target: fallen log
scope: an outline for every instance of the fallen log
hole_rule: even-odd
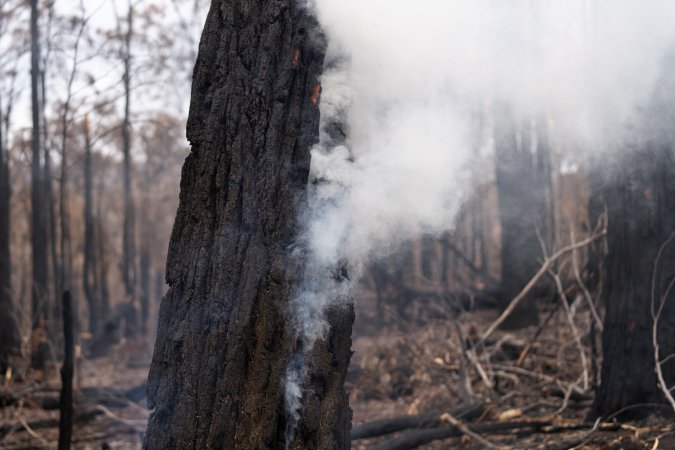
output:
[[[442,422],[441,417],[443,414],[448,412],[455,417],[461,418],[465,420],[471,420],[477,418],[483,413],[484,409],[483,405],[460,405],[445,411],[438,411],[411,416],[403,416],[371,422],[353,428],[351,436],[352,440],[356,440],[370,438],[384,435],[412,428],[431,428],[439,426]]]
[[[105,442],[107,439],[118,440],[122,434],[135,435],[140,434],[136,427],[128,426],[121,424],[110,424],[105,431],[96,432],[88,434],[80,434],[73,436],[72,444],[90,444],[85,448],[110,448],[109,444]],[[19,442],[11,443],[3,443],[2,450],[34,450],[36,447],[35,438],[29,436]],[[57,447],[57,441],[53,440],[48,442],[50,448]],[[101,445],[95,446],[91,444],[97,444],[101,441],[103,441]]]
[[[54,392],[57,403],[58,403],[58,392],[60,388],[55,386],[39,384],[31,384],[11,392],[6,389],[0,389],[0,408],[12,406],[18,403],[22,400],[37,398],[40,399],[45,398],[49,398],[46,402],[52,405],[52,397],[47,395],[34,396],[34,394],[49,392]],[[42,401],[37,399],[36,403],[41,407],[40,402]],[[55,409],[53,408],[44,408],[47,409]]]
[[[35,420],[27,422],[28,426],[33,429],[56,428],[59,426],[59,417],[49,418]],[[75,415],[74,422],[77,423],[87,422],[100,415],[104,414],[103,411],[96,409],[91,410]],[[19,422],[14,423],[8,423],[0,425],[0,438],[4,436],[17,428],[21,428],[22,424]]]
[[[116,388],[106,387],[86,387],[74,392],[74,403],[79,406],[95,403],[102,404],[107,407],[112,408],[123,408],[128,406],[128,401],[139,402],[145,398],[145,392],[146,382],[126,390],[121,390]],[[7,392],[0,393],[0,408],[13,406],[23,401],[23,408],[34,408],[46,410],[54,410],[59,409],[60,403],[59,391],[51,387],[37,387],[29,391],[24,392],[18,395]]]
[[[410,450],[426,444],[432,441],[462,436],[464,433],[454,426],[447,424],[447,426],[408,431],[395,438],[385,440],[372,448],[372,450]],[[546,421],[520,421],[516,422],[492,422],[472,425],[470,429],[474,432],[482,434],[501,434],[505,433],[509,434],[516,430],[523,430],[529,428],[536,429],[540,429],[545,426],[550,426],[552,422]]]
[[[468,427],[472,432],[482,435],[509,434],[516,432],[519,437],[538,433],[547,434],[587,429],[592,430],[612,431],[618,429],[621,425],[614,423],[597,424],[590,422],[567,424],[556,424],[550,421],[534,421],[494,422],[489,422],[473,424]],[[373,447],[372,450],[411,450],[436,440],[447,439],[461,436],[466,433],[447,423],[448,426],[408,431],[395,438],[386,440]]]
[[[591,401],[595,398],[591,395],[587,394],[578,392],[574,390],[572,390],[569,395],[569,399],[580,402]],[[561,388],[556,387],[549,390],[548,393],[552,396],[560,398],[565,398],[566,393]]]

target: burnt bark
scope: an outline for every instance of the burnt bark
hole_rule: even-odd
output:
[[[506,308],[538,270],[543,256],[537,230],[545,242],[549,232],[547,226],[551,209],[547,205],[547,179],[550,187],[550,164],[547,159],[548,151],[545,133],[538,131],[528,120],[519,124],[512,112],[505,105],[495,109],[495,161],[501,233],[501,254],[502,268],[500,294],[499,296],[502,309]],[[528,295],[504,323],[504,327],[519,327],[536,323],[538,317],[535,295]]]
[[[5,143],[5,134],[7,130],[3,130],[4,120],[0,120],[0,127],[0,373],[4,373],[7,367],[11,364],[11,360],[20,355],[21,343],[18,322],[18,317],[12,297],[11,276],[10,226],[11,202],[11,189],[9,163],[9,155]],[[3,108],[0,104],[0,112]]]
[[[616,151],[602,160],[602,168],[595,171],[603,177],[591,185],[593,190],[589,205],[591,217],[607,211],[607,254],[601,266],[600,282],[606,307],[606,315],[602,339],[603,355],[601,378],[592,412],[593,416],[612,414],[629,405],[664,402],[665,398],[657,385],[652,334],[652,296],[657,308],[662,298],[666,303],[657,328],[661,360],[675,352],[675,293],[671,292],[665,299],[668,284],[675,275],[675,242],[665,245],[675,230],[675,210],[672,205],[675,194],[675,134],[671,128],[675,117],[675,78],[672,74],[675,67],[671,56],[670,75],[661,80],[649,106],[645,108],[633,127],[635,131],[631,144],[627,148]],[[675,387],[675,361],[671,360],[662,364],[665,380],[669,388]],[[658,264],[656,258],[662,248]]]
[[[309,365],[301,419],[292,444],[284,442],[287,422],[282,383],[294,344],[288,313],[293,292],[302,275],[302,262],[291,253],[299,232],[299,209],[305,206],[311,146],[319,139],[319,76],[323,65],[324,47],[316,22],[305,7],[294,1],[213,0],[206,22],[193,78],[192,95],[187,133],[193,149],[183,165],[179,206],[169,248],[166,278],[169,289],[161,304],[155,349],[148,382],[148,405],[152,410],[144,445],[145,449],[254,448],[349,448],[350,411],[343,385],[350,356],[352,307],[342,307],[328,312],[333,331],[308,354]]]
[[[596,415],[608,415],[634,403],[656,403],[664,400],[657,386],[652,338],[651,285],[657,251],[675,229],[675,216],[671,203],[675,195],[675,160],[671,149],[651,145],[624,159],[625,163],[601,190],[608,213],[608,253],[604,262],[604,295],[606,314],[603,335],[603,360],[600,385],[598,389],[594,410]],[[663,358],[675,351],[675,311],[672,292],[659,328],[661,352]],[[665,292],[665,281],[674,274],[675,250],[671,245],[663,255],[656,274],[656,302]],[[675,366],[672,361],[664,364],[667,380],[675,385]]]

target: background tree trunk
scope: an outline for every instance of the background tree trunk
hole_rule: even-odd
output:
[[[61,271],[57,246],[57,218],[53,190],[52,158],[48,136],[49,132],[49,121],[46,110],[47,96],[47,69],[49,57],[51,50],[51,41],[47,39],[47,48],[42,58],[42,65],[40,73],[40,111],[42,123],[41,131],[44,162],[44,182],[43,201],[46,205],[47,211],[43,213],[46,221],[45,225],[47,236],[47,250],[51,259],[48,263],[48,278],[51,282],[47,296],[54,299],[50,313],[56,319],[62,316],[60,302],[56,301],[62,291],[61,286]],[[49,32],[53,19],[53,1],[48,7],[47,35],[51,36]],[[50,323],[50,335],[61,334],[57,323]]]
[[[608,252],[604,264],[604,296],[606,300],[606,313],[603,337],[603,361],[600,384],[593,409],[596,415],[608,415],[626,406],[639,403],[654,403],[664,400],[657,386],[652,340],[651,285],[655,259],[660,247],[675,229],[675,216],[672,203],[675,196],[675,161],[670,149],[651,146],[643,151],[635,152],[611,179],[600,194],[606,203],[608,214]],[[672,292],[659,329],[661,352],[663,358],[675,352],[675,309]],[[665,292],[664,281],[673,275],[673,263],[675,259],[675,246],[671,245],[664,254],[657,274],[656,299]],[[672,361],[663,365],[668,381],[675,384],[675,366]]]
[[[323,44],[314,19],[307,17],[307,8],[294,1],[213,0],[204,30],[194,74],[188,129],[192,150],[183,167],[180,202],[169,248],[166,279],[170,288],[161,304],[157,339],[148,384],[148,404],[152,410],[145,441],[146,449],[255,448],[283,448],[286,423],[282,382],[294,345],[286,314],[294,287],[303,273],[291,251],[299,231],[298,209],[304,206],[309,172],[309,149],[318,138],[319,116],[317,85],[323,62]],[[343,386],[350,355],[352,308],[330,311],[333,330],[325,341],[318,342],[309,356],[308,385],[303,401],[303,416],[290,448],[349,448],[350,409]]]
[[[97,335],[100,330],[101,307],[98,297],[96,278],[97,278],[95,262],[94,235],[93,196],[92,163],[91,141],[88,118],[86,116],[83,123],[83,129],[85,140],[84,171],[84,239],[83,262],[83,289],[89,309],[89,330],[93,335]]]
[[[150,318],[150,252],[149,247],[150,231],[147,229],[151,226],[149,225],[145,210],[141,210],[140,219],[141,234],[139,270],[139,289],[140,311],[140,331],[143,336],[147,336],[148,325]]]
[[[11,363],[12,358],[20,355],[21,345],[18,317],[12,296],[10,239],[11,189],[8,151],[5,145],[5,137],[3,131],[4,120],[0,120],[0,374],[2,374]],[[0,103],[0,112],[4,112]]]
[[[61,382],[62,386],[60,395],[59,408],[60,412],[59,429],[58,450],[66,450],[70,449],[72,437],[73,421],[73,386],[74,364],[74,351],[75,341],[74,334],[75,323],[72,299],[71,295],[69,291],[64,291],[62,301],[62,317],[64,340],[64,353],[63,364],[61,370]]]
[[[661,402],[665,400],[657,385],[652,334],[653,319],[651,314],[652,284],[656,303],[666,293],[667,285],[675,275],[675,241],[665,247],[655,272],[655,262],[658,252],[675,230],[675,211],[672,206],[675,195],[675,132],[671,129],[675,118],[675,62],[672,57],[666,69],[669,74],[660,83],[638,129],[636,142],[619,158],[601,160],[603,181],[591,184],[593,190],[589,205],[589,215],[593,217],[606,210],[608,217],[607,255],[603,264],[602,288],[606,305],[606,314],[603,335],[603,360],[600,385],[598,389],[592,415],[608,415],[632,404]],[[659,341],[661,360],[675,352],[675,292],[671,291],[659,324]],[[662,365],[668,388],[675,386],[675,360],[670,360]]]
[[[666,294],[668,284],[675,275],[675,242],[663,247],[675,230],[675,211],[672,206],[675,195],[675,131],[671,128],[675,118],[675,58],[672,53],[665,66],[665,75],[656,86],[656,91],[636,127],[635,142],[619,157],[601,160],[601,169],[595,170],[604,177],[591,185],[593,190],[589,204],[589,215],[593,217],[606,210],[608,217],[607,254],[602,267],[602,288],[606,305],[606,313],[603,334],[603,360],[600,383],[591,415],[608,415],[632,404],[661,402],[665,400],[657,385],[652,334],[652,295],[658,307],[659,298]],[[671,291],[659,323],[659,340],[661,359],[675,353],[675,293]],[[675,385],[675,363],[672,359],[661,366],[669,389]],[[656,263],[657,253],[664,248],[657,267]]]
[[[546,215],[549,209],[546,205],[546,185],[545,180],[550,179],[550,164],[542,160],[542,153],[547,153],[548,148],[530,123],[525,120],[520,128],[512,113],[506,107],[498,107],[495,112],[495,162],[501,232],[501,253],[502,267],[501,286],[499,295],[503,309],[507,306],[538,270],[543,256],[537,233],[537,226],[543,239],[548,235]],[[518,327],[536,323],[538,316],[534,295],[530,295],[518,305],[515,311],[503,325],[509,327]]]
[[[124,210],[122,267],[125,292],[129,300],[133,300],[135,293],[135,246],[134,205],[132,193],[131,167],[132,163],[131,158],[130,103],[131,91],[131,41],[133,29],[133,8],[129,0],[127,22],[127,32],[125,36],[124,56],[123,60],[124,66],[124,78],[125,106],[122,132],[123,142],[123,156]]]
[[[97,292],[100,300],[100,316],[106,318],[110,311],[110,293],[108,283],[108,275],[110,266],[108,256],[110,251],[106,245],[109,238],[100,208],[100,199],[97,203],[97,211],[95,225],[96,225],[95,238],[96,245],[95,252],[95,268],[97,275],[95,283],[99,289]]]
[[[32,104],[32,169],[31,173],[32,243],[32,322],[33,333],[31,346],[32,354],[32,364],[34,368],[43,368],[45,363],[48,359],[46,328],[49,322],[48,273],[46,221],[44,217],[45,208],[43,195],[44,191],[40,150],[40,111],[39,78],[40,70],[39,65],[38,4],[37,0],[31,0],[31,82]]]

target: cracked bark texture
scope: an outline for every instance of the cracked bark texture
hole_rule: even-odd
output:
[[[145,449],[235,449],[284,448],[285,414],[281,382],[293,347],[292,330],[288,330],[288,303],[302,275],[302,262],[291,254],[299,230],[298,211],[305,205],[311,146],[317,141],[319,128],[318,79],[323,66],[324,44],[316,22],[305,8],[294,0],[213,0],[206,22],[194,73],[187,133],[192,149],[182,170],[180,202],[169,248],[166,278],[170,288],[161,305],[157,338],[148,383],[148,405],[152,409],[144,445]],[[330,311],[331,333],[311,351],[303,417],[291,448],[348,448],[351,413],[343,385],[350,356],[352,307]]]

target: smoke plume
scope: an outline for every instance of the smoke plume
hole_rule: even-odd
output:
[[[328,327],[325,318],[326,309],[350,300],[350,280],[356,280],[366,262],[394,251],[401,243],[421,233],[437,234],[450,231],[465,194],[461,176],[471,156],[491,149],[490,131],[479,127],[473,117],[478,113],[490,118],[496,104],[503,104],[519,118],[547,117],[557,154],[571,157],[576,150],[599,151],[614,147],[624,137],[627,118],[652,92],[666,53],[675,40],[675,10],[671,0],[418,0],[314,0],[309,6],[318,18],[328,41],[326,70],[322,77],[321,141],[312,151],[310,210],[305,217],[306,234],[303,243],[307,263],[305,281],[293,301],[293,324],[307,354],[316,340],[325,337]],[[291,365],[286,380],[287,404],[290,414],[299,419],[304,368]]]

